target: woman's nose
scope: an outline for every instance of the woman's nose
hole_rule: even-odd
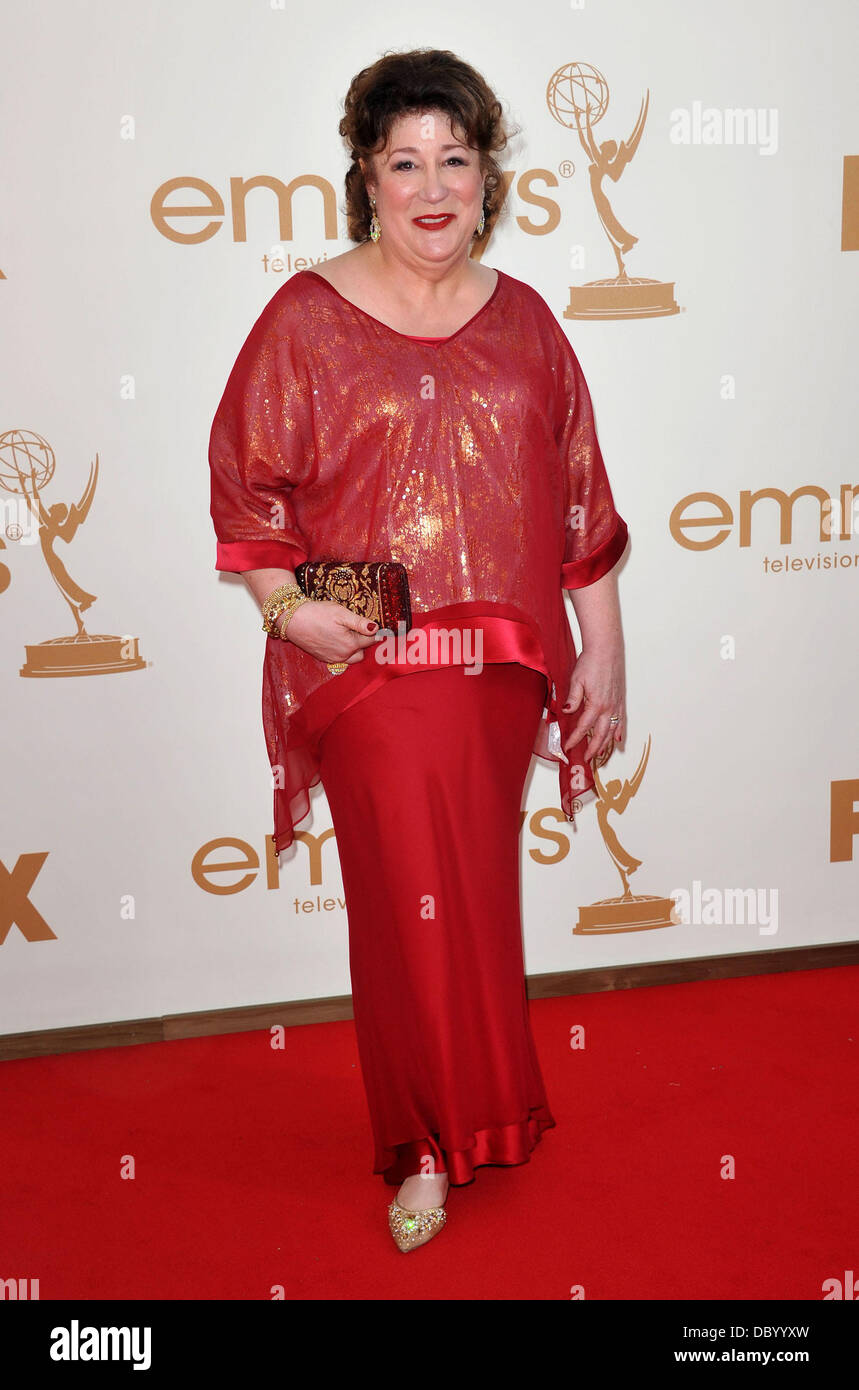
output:
[[[446,186],[442,175],[438,173],[428,170],[424,178],[422,191],[425,196],[434,200],[439,200],[446,195]]]

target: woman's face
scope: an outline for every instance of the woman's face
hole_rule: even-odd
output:
[[[382,230],[381,247],[413,264],[445,264],[467,256],[481,215],[484,182],[477,151],[462,144],[452,131],[447,113],[431,111],[417,115],[399,117],[392,128],[386,149],[373,160],[371,169],[362,162],[368,193],[376,199],[376,211]],[[422,219],[445,214],[448,219],[434,226]]]

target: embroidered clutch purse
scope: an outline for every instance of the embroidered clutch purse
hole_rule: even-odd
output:
[[[312,600],[328,600],[340,603],[356,613],[397,634],[399,623],[404,622],[406,632],[411,626],[411,607],[407,571],[403,564],[391,561],[369,562],[351,562],[326,559],[301,562],[295,569],[296,581],[303,592]]]

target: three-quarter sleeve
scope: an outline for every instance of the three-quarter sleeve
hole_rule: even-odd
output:
[[[283,315],[278,316],[270,301],[247,336],[231,371],[212,424],[208,453],[211,482],[211,514],[217,539],[216,570],[235,572],[266,568],[292,569],[309,555],[309,546],[296,517],[292,495],[310,473],[314,462],[312,399],[307,373],[301,368],[299,351]]]
[[[565,507],[564,521],[565,535],[564,559],[561,569],[561,588],[570,589],[588,586],[613,568],[624,552],[628,538],[628,526],[615,508],[612,491],[597,437],[590,393],[577,357],[562,330],[557,326],[559,354],[556,376],[558,387],[556,441],[563,472]]]

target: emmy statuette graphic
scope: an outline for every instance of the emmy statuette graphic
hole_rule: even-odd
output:
[[[0,489],[23,498],[31,520],[36,527],[41,551],[50,574],[71,612],[75,625],[73,633],[26,646],[27,661],[20,669],[20,676],[45,678],[117,673],[145,668],[146,662],[139,656],[136,637],[87,632],[81,616],[96,600],[97,596],[86,591],[73,580],[54,548],[59,539],[69,544],[89,513],[95,491],[98,473],[98,454],[79,502],[70,504],[55,502],[46,505],[40,493],[52,479],[55,469],[55,456],[52,448],[41,436],[29,430],[12,430],[0,435]],[[19,540],[22,528],[15,524],[6,526],[7,539]]]
[[[594,782],[598,797],[597,818],[605,846],[621,877],[623,893],[620,897],[605,899],[579,909],[578,923],[573,929],[573,934],[603,934],[651,929],[675,925],[675,919],[672,914],[676,905],[673,898],[631,894],[629,878],[643,863],[624,849],[608,820],[609,813],[622,814],[640,786],[649,757],[651,740],[649,736],[643,753],[632,779],[615,778],[604,782],[599,774],[596,758],[593,765]]]
[[[627,273],[624,259],[639,239],[624,228],[615,215],[603,186],[605,178],[616,184],[636,153],[643,134],[649,103],[649,89],[643,102],[629,141],[605,140],[599,144],[592,129],[605,115],[609,102],[609,88],[604,76],[590,64],[575,62],[560,67],[550,79],[545,97],[554,119],[567,128],[576,130],[582,147],[590,162],[588,168],[592,196],[600,221],[613,250],[617,264],[617,276],[570,288],[570,300],[563,317],[574,319],[618,319],[674,315],[680,310],[674,299],[674,284],[640,277],[632,278]]]

